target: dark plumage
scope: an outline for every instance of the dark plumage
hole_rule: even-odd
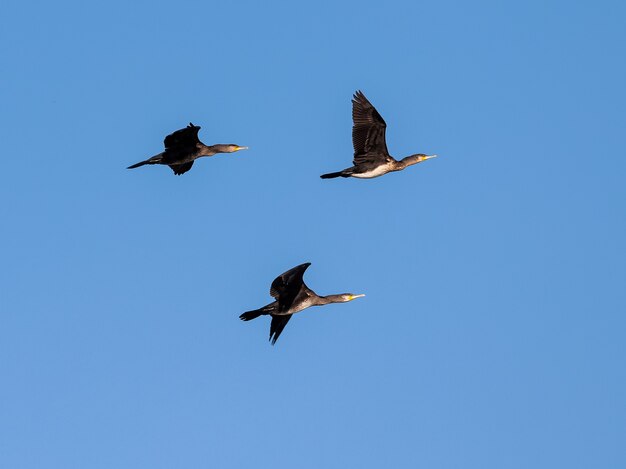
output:
[[[173,170],[176,175],[180,175],[190,170],[194,161],[198,158],[205,156],[212,156],[218,153],[231,153],[248,148],[232,144],[219,144],[208,146],[202,143],[198,137],[198,133],[201,127],[193,125],[191,122],[187,127],[176,131],[165,137],[164,142],[165,151],[146,160],[130,166],[126,169],[133,169],[144,165],[161,164],[167,165]]]
[[[354,152],[353,166],[342,171],[321,175],[322,179],[341,177],[372,178],[380,176],[389,172],[401,170],[409,166],[437,156],[433,155],[415,154],[398,161],[393,158],[387,150],[385,134],[387,125],[381,116],[361,91],[357,91],[352,100],[352,115],[353,123],[352,136]]]
[[[272,319],[270,327],[270,341],[274,345],[292,315],[309,307],[341,302],[347,302],[366,295],[343,294],[324,296],[319,296],[307,287],[303,280],[304,271],[312,264],[304,263],[289,270],[282,274],[273,281],[270,290],[270,295],[277,300],[257,310],[245,312],[238,317],[242,320],[248,321],[263,315],[270,315]]]

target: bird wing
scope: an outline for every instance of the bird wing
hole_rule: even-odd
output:
[[[282,274],[273,281],[270,290],[270,294],[277,300],[279,312],[283,313],[287,312],[291,308],[301,291],[306,287],[303,280],[303,276],[310,263],[305,263],[293,268]]]
[[[199,143],[198,133],[201,127],[194,126],[191,122],[187,127],[176,131],[165,137],[164,142],[165,149],[169,150],[190,147],[192,147]]]
[[[193,164],[193,161],[190,162],[181,164],[173,164],[169,165],[169,166],[173,171],[175,175],[180,175],[190,170]]]
[[[272,345],[274,345],[292,316],[293,315],[272,315],[272,319],[270,327],[270,336],[269,340],[271,341]]]
[[[304,263],[285,272],[279,276],[272,282],[270,290],[270,295],[280,301],[284,296],[292,294],[294,298],[303,284],[303,277],[305,270],[312,264],[308,263]]]
[[[354,95],[352,101],[352,112],[353,124],[352,135],[354,151],[354,159],[353,163],[355,166],[362,163],[376,161],[386,162],[389,155],[386,144],[385,134],[386,132],[386,123],[382,117],[361,91],[357,91]]]

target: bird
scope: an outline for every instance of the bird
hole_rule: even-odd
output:
[[[269,340],[274,345],[292,316],[292,315],[312,306],[318,306],[327,304],[348,302],[366,295],[346,293],[324,296],[320,296],[307,287],[303,280],[304,272],[312,264],[308,262],[299,265],[283,273],[272,282],[270,290],[270,295],[275,298],[275,301],[259,309],[246,312],[238,316],[241,320],[248,321],[264,315],[272,316]]]
[[[242,150],[248,149],[248,147],[231,144],[219,144],[208,146],[201,142],[198,137],[198,133],[201,127],[190,123],[187,127],[176,131],[165,137],[164,142],[165,151],[145,160],[130,166],[126,169],[133,169],[145,165],[161,164],[169,166],[173,171],[175,175],[181,175],[190,170],[195,160],[201,157],[208,156],[212,156],[218,153],[231,153]]]
[[[403,170],[407,167],[428,160],[438,155],[415,154],[398,161],[391,156],[388,151],[385,138],[386,124],[383,118],[359,89],[352,97],[352,117],[353,121],[352,136],[354,152],[353,166],[340,171],[321,175],[322,179],[341,177],[351,177],[367,179],[381,176],[390,172]]]

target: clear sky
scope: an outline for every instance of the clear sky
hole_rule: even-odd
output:
[[[626,467],[626,254],[625,15],[623,2],[380,1],[324,2],[109,2],[3,2],[0,11],[0,134],[3,162],[0,179],[0,467],[10,469],[320,468],[607,469]],[[350,98],[361,88],[387,121],[388,146],[393,156],[437,152],[437,159],[373,180],[319,179],[320,174],[347,168],[352,160]],[[354,302],[312,309],[292,319],[274,348],[268,343],[269,318],[242,323],[237,315],[269,303],[269,284],[278,274],[302,262],[312,262],[304,280],[318,293],[366,293]],[[202,160],[178,178],[167,167],[151,166],[129,171],[125,167],[161,151],[163,136],[191,122],[200,126],[203,142],[248,145],[251,150]]]

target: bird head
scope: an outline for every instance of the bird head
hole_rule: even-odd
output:
[[[341,296],[341,300],[344,302],[348,302],[360,297],[364,297],[366,295],[364,294],[359,294],[355,295],[355,294],[348,293],[346,294],[342,294]]]
[[[229,153],[236,152],[242,150],[246,150],[249,148],[246,146],[241,146],[233,144],[232,144],[225,145],[226,149],[225,153],[226,152]]]
[[[411,158],[415,162],[412,164],[419,163],[420,163],[429,159],[437,157],[437,155],[416,154],[410,156],[407,158]]]

